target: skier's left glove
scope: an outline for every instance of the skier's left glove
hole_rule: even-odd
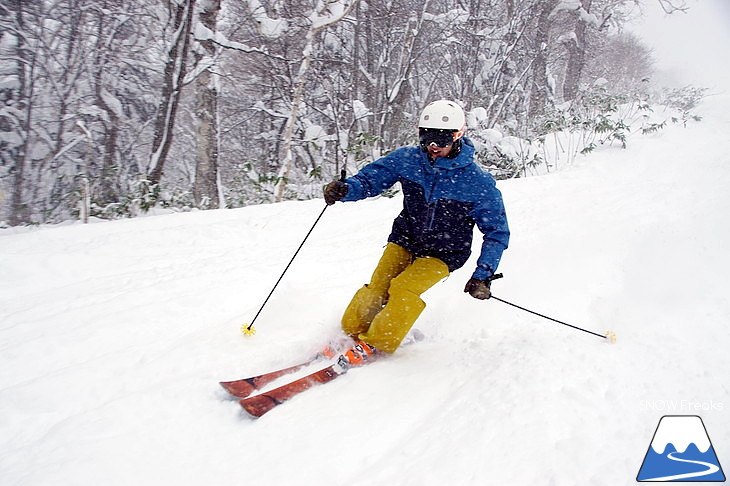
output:
[[[491,296],[490,286],[491,282],[490,280],[483,280],[472,278],[466,283],[466,285],[463,292],[468,293],[475,298],[481,300],[489,299]]]
[[[346,183],[342,181],[339,180],[331,182],[324,187],[324,198],[327,205],[331,205],[345,197],[348,191],[348,187]]]

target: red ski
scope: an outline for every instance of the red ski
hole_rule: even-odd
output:
[[[316,355],[304,362],[282,369],[247,378],[230,381],[219,382],[222,387],[235,397],[240,398],[244,398],[249,396],[254,392],[262,388],[282,376],[293,373],[314,363],[321,360],[334,358],[343,351],[350,347],[353,341],[346,336],[338,340],[334,340],[327,345]]]
[[[316,356],[302,363],[283,369],[248,378],[232,381],[220,382],[221,386],[234,396],[241,399],[240,404],[252,417],[260,417],[275,407],[315,385],[326,383],[333,380],[346,371],[352,365],[341,355],[336,363],[332,365],[274,389],[251,397],[250,395],[280,377],[297,371],[316,362],[321,359],[334,357],[346,348],[347,340],[339,343],[332,343]],[[400,345],[405,346],[423,340],[424,335],[415,328],[408,337]],[[355,346],[349,350],[362,349]]]
[[[252,394],[253,392],[262,388],[273,381],[282,376],[293,373],[313,363],[322,358],[319,355],[302,363],[278,370],[266,373],[256,376],[232,381],[220,382],[220,385],[232,395],[239,398],[245,398]]]
[[[240,404],[248,414],[256,418],[260,417],[277,406],[308,389],[316,385],[326,383],[332,381],[346,371],[339,364],[334,364],[325,368],[277,388],[258,395],[240,400]]]

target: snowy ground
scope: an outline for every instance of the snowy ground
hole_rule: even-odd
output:
[[[427,339],[371,366],[354,370],[333,383],[309,391],[256,421],[243,417],[239,405],[220,390],[217,381],[244,377],[300,361],[338,332],[338,318],[353,292],[370,277],[401,201],[397,198],[335,205],[327,211],[256,324],[257,335],[244,339],[238,330],[242,322],[250,320],[324,204],[319,200],[226,210],[175,214],[106,223],[0,231],[0,484],[5,485],[343,485],[389,484],[406,485],[630,485],[634,480],[662,414],[699,414],[703,419],[726,475],[730,472],[730,215],[730,103],[716,96],[705,105],[705,121],[633,138],[629,149],[605,148],[560,173],[501,183],[513,236],[500,269],[506,277],[493,285],[495,295],[601,333],[610,329],[618,334],[617,344],[527,314],[495,301],[477,302],[461,292],[474,261],[423,296],[429,305],[417,324]]]

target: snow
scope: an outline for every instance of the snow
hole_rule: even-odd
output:
[[[561,35],[556,39],[556,43],[561,43],[565,42],[578,44],[577,36],[575,32],[574,31],[570,31]]]
[[[267,37],[274,38],[280,37],[288,31],[288,24],[286,20],[280,19],[273,19],[268,16],[266,10],[259,0],[248,0],[248,5],[251,12],[259,27],[261,34]]]
[[[313,142],[326,140],[330,140],[334,139],[334,135],[327,134],[326,129],[320,125],[314,124],[308,120],[304,121],[305,128],[305,132],[302,140]]]
[[[588,12],[584,9],[580,1],[581,0],[561,0],[549,15],[554,16],[559,13],[564,11],[569,12],[575,12],[580,20],[597,28],[600,28],[601,23],[596,15]]]
[[[353,118],[356,120],[367,117],[367,116],[371,115],[371,112],[363,101],[359,100],[353,100]]]
[[[243,338],[238,328],[251,319],[323,207],[322,200],[173,214],[86,225],[0,230],[0,477],[3,485],[222,485],[226,484],[571,485],[633,484],[661,415],[701,415],[721,464],[730,464],[730,353],[730,280],[730,190],[730,101],[718,96],[704,104],[704,121],[632,138],[627,150],[606,146],[550,175],[500,182],[514,236],[499,268],[506,276],[492,285],[496,296],[597,332],[616,331],[616,344],[492,301],[475,301],[462,292],[475,260],[423,295],[428,306],[416,325],[427,338],[367,368],[355,369],[332,383],[308,391],[258,420],[247,419],[216,383],[294,364],[338,334],[338,319],[352,294],[369,278],[402,200],[396,196],[329,207],[256,322],[257,335]],[[699,411],[681,404],[713,404]]]
[[[445,23],[464,23],[468,22],[470,15],[468,11],[460,8],[456,8],[440,14],[432,14],[424,11],[422,15],[423,20],[435,22],[440,24]]]
[[[193,33],[196,40],[200,41],[211,40],[219,45],[229,49],[239,50],[245,52],[260,52],[260,50],[239,42],[235,42],[230,40],[222,33],[218,31],[213,31],[199,22],[194,25]],[[203,71],[209,68],[215,64],[215,58],[209,58],[199,62],[196,66],[186,77],[184,82],[191,82]]]
[[[13,74],[7,74],[3,73],[3,75],[0,79],[0,90],[12,90],[20,88],[20,82],[18,76]]]
[[[316,31],[328,26],[339,21],[347,15],[354,5],[353,3],[348,0],[331,0],[333,1],[321,2],[317,1],[317,6],[311,14],[309,20],[311,23],[311,31]]]
[[[100,95],[104,102],[111,111],[118,117],[123,117],[124,113],[121,101],[115,96],[106,90],[102,88],[100,91]]]

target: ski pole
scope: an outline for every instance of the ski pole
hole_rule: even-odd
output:
[[[492,294],[491,298],[524,311],[563,325],[576,329],[601,338],[612,344],[616,342],[617,338],[615,332],[607,331],[604,335],[573,325],[539,313],[497,297]],[[503,275],[498,274],[493,277],[499,278]]]
[[[247,336],[251,336],[256,333],[253,327],[253,324],[256,320],[264,308],[277,287],[294,260],[303,246],[307,239],[314,229],[328,207],[326,204],[310,229],[280,276],[276,282],[261,306],[252,320],[250,324],[247,325],[244,323],[241,328],[242,333]]]
[[[321,212],[297,249],[289,262],[264,301],[249,325],[245,323],[241,326],[241,332],[246,336],[251,336],[255,334],[255,328],[252,326],[266,305],[272,295],[284,276],[306,241],[324,214],[324,213],[329,206],[326,205]],[[344,180],[346,173],[345,168],[341,172],[341,176],[340,180]]]

